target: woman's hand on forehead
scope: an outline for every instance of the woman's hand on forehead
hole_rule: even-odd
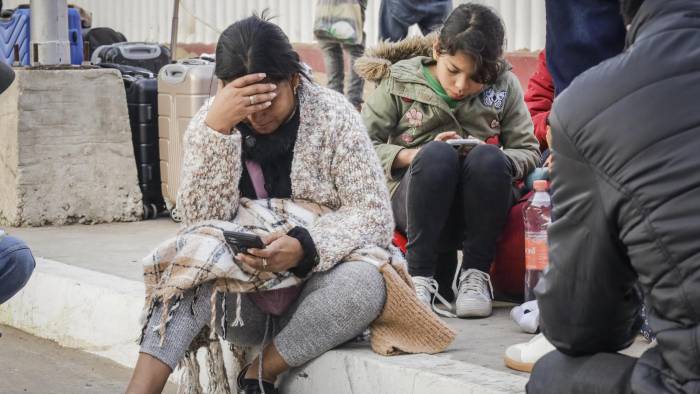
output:
[[[261,82],[266,78],[266,75],[261,73],[245,75],[228,83],[222,83],[222,88],[218,91],[209,109],[205,122],[209,127],[224,134],[229,134],[234,127],[248,116],[254,113],[264,110],[271,106],[273,99],[278,95],[275,91],[278,87],[274,84]]]

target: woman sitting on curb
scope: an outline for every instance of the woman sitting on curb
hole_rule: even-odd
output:
[[[461,245],[464,251],[456,304],[456,314],[461,317],[482,317],[491,315],[492,299],[489,271],[497,241],[517,194],[512,183],[522,178],[537,165],[540,155],[519,81],[503,58],[504,30],[502,22],[491,9],[477,4],[465,4],[457,7],[448,17],[438,37],[411,39],[395,44],[383,44],[367,57],[358,60],[357,69],[368,80],[381,81],[364,106],[362,115],[382,164],[392,195],[392,205],[397,228],[406,234],[408,239],[406,258],[419,298],[429,305],[438,285],[433,278],[436,269],[438,252]],[[448,141],[467,137],[502,144],[503,150],[492,144],[479,144],[469,151],[451,146]],[[431,53],[432,57],[415,55]]]
[[[255,15],[235,23],[224,31],[217,44],[215,74],[223,83],[213,100],[208,101],[192,120],[184,136],[184,161],[178,204],[187,227],[144,260],[147,295],[147,321],[143,333],[139,358],[128,389],[129,393],[159,393],[179,361],[186,367],[187,392],[199,386],[196,350],[201,346],[209,350],[210,392],[229,392],[217,334],[239,346],[263,345],[260,355],[238,375],[240,393],[276,393],[275,382],[280,373],[305,363],[354,338],[372,324],[372,348],[379,353],[443,351],[455,334],[416,299],[408,279],[401,281],[402,267],[389,251],[393,227],[389,197],[375,153],[357,111],[339,93],[320,87],[306,78],[299,57],[279,27]],[[236,253],[224,240],[221,230],[247,231],[262,235],[265,248]],[[299,293],[284,292],[282,299],[264,298],[265,290],[287,290],[298,284]]]

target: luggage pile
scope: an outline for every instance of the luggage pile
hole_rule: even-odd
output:
[[[132,142],[138,175],[139,185],[142,192],[143,200],[144,219],[153,219],[166,210],[160,187],[160,179],[158,141],[157,106],[157,83],[155,74],[148,69],[121,64],[109,63],[100,63],[99,67],[117,69],[121,72],[126,92],[126,98],[132,134]]]
[[[124,84],[132,134],[132,141],[140,188],[143,196],[144,219],[154,219],[167,211],[161,190],[160,155],[159,151],[157,74],[170,60],[170,52],[168,48],[159,44],[136,42],[110,42],[102,44],[98,38],[105,38],[110,41],[124,37],[118,32],[101,30],[99,31],[91,30],[86,37],[97,46],[92,53],[91,62],[99,67],[118,69],[122,75]]]
[[[77,7],[69,7],[68,14],[72,64],[81,65],[85,59],[99,67],[115,69],[121,73],[125,89],[135,161],[143,202],[144,219],[153,219],[168,212],[175,222],[180,220],[176,205],[176,200],[183,157],[183,135],[191,119],[205,101],[216,93],[218,81],[214,75],[214,59],[207,57],[182,60],[171,64],[171,53],[168,47],[156,43],[140,42],[129,42],[124,35],[108,27],[91,27],[91,14]],[[30,36],[31,10],[27,4],[12,10],[5,10],[0,17],[0,61],[17,66],[31,65]],[[86,17],[81,22],[81,15]]]
[[[152,219],[167,211],[174,221],[181,221],[176,205],[177,192],[179,187],[183,156],[183,135],[191,119],[207,99],[216,93],[218,81],[214,75],[214,63],[211,59],[201,58],[181,60],[172,64],[166,64],[163,54],[169,54],[167,48],[153,44],[124,42],[100,46],[93,53],[93,62],[101,67],[117,69],[121,72],[124,82],[132,132],[132,139],[144,205],[144,219]]]

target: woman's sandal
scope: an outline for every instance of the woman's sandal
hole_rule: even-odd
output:
[[[238,392],[240,394],[278,394],[278,391],[275,387],[274,383],[270,383],[263,380],[262,383],[262,388],[260,387],[260,383],[258,379],[253,379],[245,378],[246,372],[250,368],[252,364],[249,364],[243,367],[237,378]]]

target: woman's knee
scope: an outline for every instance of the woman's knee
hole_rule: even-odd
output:
[[[349,312],[356,319],[364,322],[365,325],[371,323],[381,312],[384,306],[386,298],[386,288],[383,276],[376,266],[362,261],[348,261],[337,266],[333,270],[339,270],[338,274],[339,278],[337,285],[339,293],[337,299],[343,305],[342,309]]]
[[[471,150],[464,161],[463,166],[463,171],[473,176],[480,177],[478,176],[499,177],[510,180],[512,176],[512,165],[509,158],[497,147],[493,145],[479,145]]]
[[[459,156],[456,149],[446,143],[437,141],[433,141],[422,146],[411,164],[412,175],[415,176],[419,174],[423,174],[434,180],[438,179],[453,178],[457,171],[459,160]]]

